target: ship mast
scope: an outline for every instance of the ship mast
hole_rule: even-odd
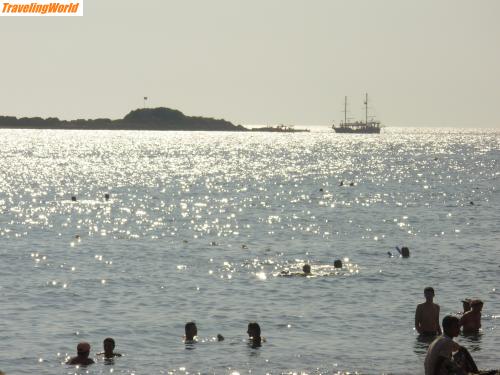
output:
[[[368,95],[366,92],[365,101],[365,124],[368,125]]]
[[[347,96],[345,96],[344,111],[344,124],[348,123],[347,122]]]

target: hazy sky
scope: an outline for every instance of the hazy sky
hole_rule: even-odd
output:
[[[67,119],[107,117],[118,118],[143,104],[143,96],[149,96],[149,106],[165,106],[178,109],[187,114],[224,118],[238,124],[267,124],[328,125],[341,119],[344,96],[349,96],[351,117],[362,117],[363,93],[368,92],[372,100],[374,114],[387,126],[476,126],[500,128],[500,0],[239,0],[84,0],[84,17],[0,17],[1,54],[0,111],[1,115],[54,116]]]

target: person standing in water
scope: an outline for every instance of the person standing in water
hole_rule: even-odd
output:
[[[77,356],[74,357],[67,361],[66,364],[71,365],[75,365],[86,366],[95,363],[93,359],[89,358],[90,351],[91,347],[89,343],[85,342],[80,342],[77,346]]]
[[[251,341],[251,347],[255,349],[256,348],[261,347],[262,341],[263,341],[261,335],[261,329],[258,323],[256,322],[252,322],[248,324],[248,327],[247,332]]]
[[[462,328],[464,334],[473,334],[478,333],[481,327],[481,313],[483,306],[483,302],[480,300],[472,300],[470,303],[471,310],[464,313],[460,320],[460,324]]]
[[[96,355],[104,355],[105,359],[110,359],[116,357],[120,357],[123,355],[122,354],[114,352],[115,344],[115,342],[113,338],[107,337],[109,338],[104,339],[103,344],[104,352],[99,353]]]
[[[415,316],[415,328],[417,332],[421,335],[428,336],[434,336],[438,335],[442,333],[439,323],[439,318],[440,308],[438,304],[433,303],[433,299],[435,295],[433,287],[426,287],[424,290],[424,295],[427,302],[417,305]]]

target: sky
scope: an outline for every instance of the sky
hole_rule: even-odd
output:
[[[349,117],[362,119],[364,94],[370,94],[370,112],[386,126],[477,127],[500,128],[500,0],[117,0],[84,0],[84,17],[0,17],[0,115],[55,117],[65,119],[109,117],[120,118],[130,111],[143,106],[143,97],[148,96],[147,106],[155,107],[163,106],[178,109],[186,114],[222,118],[237,124],[274,124],[330,126],[343,118],[344,96],[349,98]]]

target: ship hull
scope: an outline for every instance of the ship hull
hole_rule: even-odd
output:
[[[338,128],[335,127],[333,128],[336,133],[340,133],[357,134],[379,134],[380,132],[380,128],[357,129],[349,128],[342,128],[340,127]]]

